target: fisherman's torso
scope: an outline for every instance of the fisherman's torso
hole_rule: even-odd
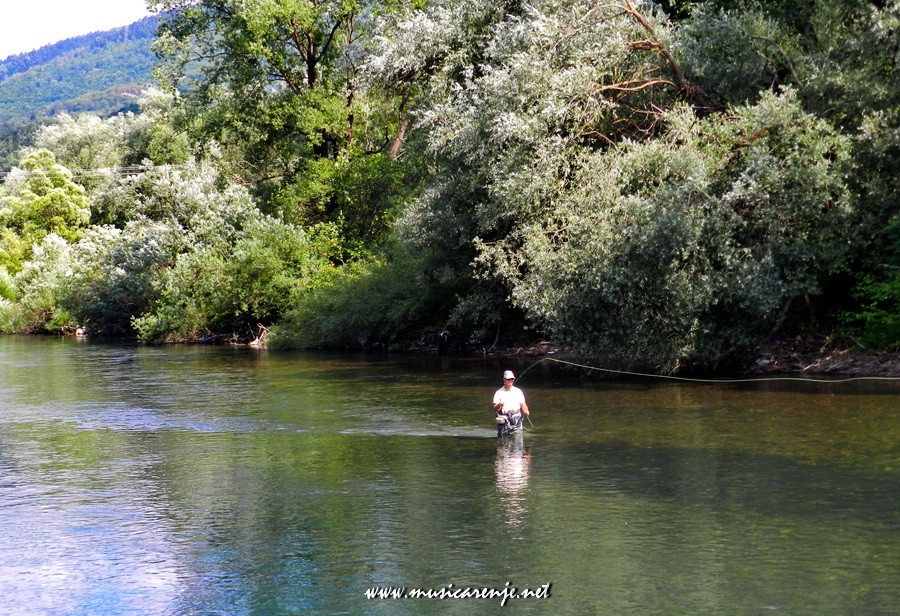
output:
[[[504,387],[500,388],[495,394],[494,399],[495,404],[499,402],[503,403],[502,410],[505,413],[520,412],[521,404],[525,402],[524,394],[519,388],[512,386],[508,390]]]
[[[494,404],[502,403],[502,408],[498,413],[498,417],[503,416],[498,421],[498,435],[507,434],[521,430],[523,417],[521,410],[521,406],[525,401],[523,392],[519,389],[513,386],[508,389],[504,387],[499,389],[494,396]]]

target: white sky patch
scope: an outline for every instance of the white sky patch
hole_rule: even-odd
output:
[[[146,0],[2,0],[0,11],[0,61],[10,55],[27,52],[72,37],[127,25],[151,14],[146,6]]]

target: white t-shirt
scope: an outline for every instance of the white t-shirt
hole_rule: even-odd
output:
[[[512,386],[508,391],[505,387],[501,387],[494,395],[493,403],[496,404],[502,401],[502,411],[506,413],[515,412],[519,412],[521,408],[521,404],[525,403],[525,398],[523,393],[519,388]]]

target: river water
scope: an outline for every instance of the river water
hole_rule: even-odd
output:
[[[52,338],[0,337],[0,614],[496,614],[767,614],[854,615],[897,614],[900,596],[900,382],[709,384],[591,379],[560,364],[454,358],[288,353],[222,347],[113,345]],[[527,370],[520,382],[533,412],[523,441],[497,442],[488,403],[504,369]],[[494,598],[366,598],[371,588],[434,590],[493,589]],[[539,591],[537,596],[501,599],[512,587]]]

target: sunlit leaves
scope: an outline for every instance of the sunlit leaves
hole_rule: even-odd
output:
[[[90,218],[90,202],[83,188],[73,181],[71,172],[57,163],[53,154],[46,150],[36,150],[26,156],[0,191],[0,254],[4,259],[0,264],[15,273],[22,267],[22,261],[30,256],[32,244],[40,242],[45,236],[52,233],[65,240],[74,241],[79,237]]]

